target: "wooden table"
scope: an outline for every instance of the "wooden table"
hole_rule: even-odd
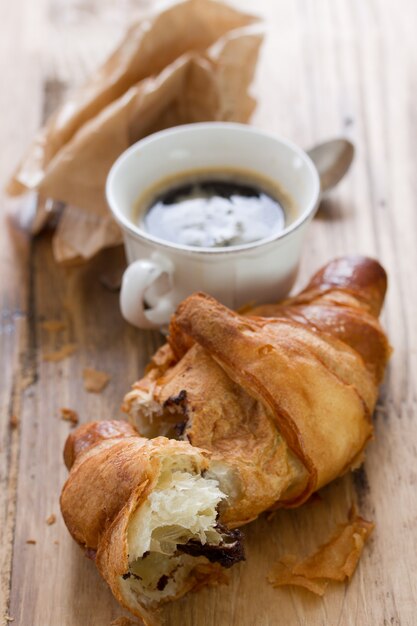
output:
[[[248,529],[248,563],[235,569],[229,586],[191,594],[167,610],[167,623],[178,626],[245,626],[300,625],[353,626],[412,625],[417,623],[417,436],[416,432],[417,332],[417,212],[416,208],[417,50],[415,35],[417,4],[409,0],[247,0],[239,6],[266,15],[269,29],[254,90],[260,101],[253,123],[287,136],[305,147],[335,135],[348,135],[357,145],[357,159],[349,176],[324,203],[312,228],[303,259],[300,283],[325,261],[345,253],[364,253],[378,257],[389,271],[390,285],[383,320],[395,349],[375,417],[375,441],[370,445],[363,470],[324,489],[322,502],[255,522]],[[82,421],[117,417],[122,395],[141,373],[149,355],[162,340],[157,333],[141,332],[126,325],[118,312],[118,295],[103,288],[98,277],[110,267],[124,264],[121,250],[106,251],[87,265],[67,271],[53,264],[49,232],[31,241],[25,233],[12,227],[3,210],[0,234],[1,281],[0,346],[0,533],[0,623],[7,624],[10,615],[18,626],[106,626],[123,613],[93,567],[71,540],[59,515],[58,496],[67,473],[60,456],[70,425],[60,419],[60,407],[74,408]],[[141,3],[106,0],[0,0],[0,129],[1,133],[0,176],[4,182],[38,126],[70,85],[80,83],[108,53]],[[271,588],[264,578],[273,560],[285,552],[305,553],[331,532],[355,493],[363,514],[376,521],[376,530],[350,585],[334,585],[322,600],[305,591]],[[101,395],[84,392],[80,373],[88,365],[110,372],[112,381]],[[59,363],[46,362],[41,355],[66,342],[77,343],[77,352]],[[62,319],[66,328],[55,335],[42,327],[43,320]],[[52,513],[58,516],[55,525],[44,521]],[[13,415],[20,421],[16,429],[9,422]]]

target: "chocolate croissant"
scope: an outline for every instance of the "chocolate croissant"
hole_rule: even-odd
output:
[[[390,352],[390,346],[378,320],[387,285],[385,270],[375,261],[361,257],[346,257],[332,262],[318,272],[299,295],[280,304],[259,306],[240,314],[231,311],[208,295],[194,294],[181,303],[171,323],[169,341],[154,357],[144,378],[134,385],[125,398],[124,409],[141,432],[151,436],[162,434],[184,440],[211,452],[213,462],[226,460],[234,475],[224,519],[230,525],[237,526],[257,517],[261,512],[281,506],[296,506],[302,503],[316,490],[362,462],[365,445],[373,435],[371,418],[377,399],[378,389]]]
[[[162,603],[181,596],[194,587],[223,579],[223,570],[244,558],[241,533],[237,530],[230,530],[222,524],[222,514],[228,505],[228,493],[219,486],[231,482],[230,470],[223,464],[212,464],[210,454],[188,444],[160,437],[151,441],[141,437],[131,425],[117,421],[91,422],[81,426],[67,438],[64,457],[70,473],[61,495],[61,508],[64,520],[72,536],[95,560],[98,569],[119,602],[148,624],[153,624],[152,611]]]

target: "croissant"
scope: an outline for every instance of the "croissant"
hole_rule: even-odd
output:
[[[212,453],[213,462],[226,460],[234,478],[228,486],[229,499],[223,520],[231,526],[239,526],[276,507],[301,505],[314,491],[361,463],[365,446],[372,436],[371,416],[376,403],[378,390],[391,349],[378,320],[387,287],[386,273],[376,261],[362,257],[345,257],[331,262],[316,274],[300,294],[281,303],[251,308],[240,314],[231,311],[208,295],[194,294],[181,303],[171,322],[169,342],[156,353],[145,375],[125,397],[123,408],[141,432],[151,436],[162,434],[189,442]]]
[[[181,596],[194,587],[222,579],[224,569],[244,559],[241,532],[237,530],[230,530],[222,524],[222,512],[228,505],[228,494],[221,489],[219,483],[227,484],[229,469],[223,464],[213,465],[210,453],[191,446],[187,441],[179,442],[160,437],[151,441],[140,436],[131,425],[118,421],[102,421],[82,425],[69,436],[65,445],[64,458],[70,473],[61,495],[62,515],[70,533],[95,561],[98,569],[119,602],[148,624],[153,624],[153,610],[164,602]]]

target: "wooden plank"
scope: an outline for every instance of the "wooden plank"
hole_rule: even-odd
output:
[[[144,367],[147,356],[156,346],[158,335],[142,333],[125,325],[118,311],[117,302],[118,295],[105,290],[98,279],[104,268],[117,265],[123,259],[121,250],[103,253],[87,266],[67,270],[57,267],[52,260],[50,238],[46,234],[37,241],[33,270],[34,284],[33,316],[35,341],[37,346],[36,363],[39,391],[25,398],[22,410],[22,444],[28,452],[20,457],[18,492],[18,506],[25,507],[16,522],[13,568],[16,584],[13,588],[11,613],[21,624],[71,624],[107,623],[120,612],[104,584],[98,578],[93,565],[67,537],[67,533],[59,513],[58,497],[67,474],[62,459],[62,449],[71,425],[60,418],[60,408],[65,407],[76,411],[82,421],[113,418],[119,416],[120,390],[130,383]],[[102,394],[89,394],[82,387],[82,370],[89,365],[111,373],[112,379]],[[57,363],[44,360],[44,355],[57,350],[67,343],[75,343],[78,349],[71,357]],[[60,320],[66,327],[55,334],[44,329],[43,321]],[[56,524],[49,526],[45,521],[52,513],[57,516]],[[39,590],[30,572],[36,572],[36,577],[41,583]],[[91,602],[92,595],[101,599],[96,604]],[[45,602],[45,598],[54,598],[54,602]],[[37,544],[26,544],[33,539]]]
[[[16,490],[20,441],[20,428],[11,426],[11,419],[21,420],[21,395],[28,384],[32,383],[31,356],[28,333],[28,272],[29,244],[28,237],[22,232],[13,228],[7,210],[12,209],[0,190],[0,263],[1,267],[0,290],[0,369],[1,373],[0,398],[0,621],[9,612],[12,555],[16,508]],[[0,2],[0,22],[2,26],[0,41],[0,61],[2,80],[0,92],[0,133],[2,140],[2,149],[0,153],[0,188],[27,144],[28,137],[37,129],[39,117],[39,94],[37,86],[38,69],[27,62],[29,51],[29,42],[24,39],[20,26],[22,11],[30,18],[34,16],[29,2],[22,1],[18,3]],[[33,94],[29,101],[27,93]],[[39,2],[38,8],[41,13],[42,8]]]
[[[395,349],[376,416],[376,438],[369,448],[365,467],[353,480],[350,475],[325,488],[322,501],[256,521],[246,529],[248,562],[233,569],[229,586],[194,593],[165,609],[167,623],[180,626],[271,626],[278,623],[294,625],[413,624],[417,593],[415,469],[417,443],[413,423],[416,413],[416,396],[412,383],[417,373],[417,290],[414,272],[417,265],[415,195],[416,152],[413,145],[416,124],[415,101],[417,57],[412,24],[416,24],[417,8],[410,0],[368,0],[300,0],[278,3],[267,0],[243,0],[238,6],[267,16],[269,36],[263,50],[255,90],[260,102],[253,123],[287,136],[306,147],[324,138],[346,133],[357,145],[357,159],[350,175],[322,206],[306,244],[299,284],[316,268],[333,256],[354,252],[378,255],[390,274],[390,288],[383,318]],[[122,251],[106,251],[87,266],[66,270],[56,267],[52,260],[49,233],[38,238],[30,249],[23,234],[0,229],[0,258],[2,262],[0,344],[2,371],[0,441],[1,614],[8,610],[17,624],[35,626],[107,624],[122,612],[95,570],[70,539],[58,512],[58,496],[66,474],[60,455],[70,425],[58,417],[62,406],[77,410],[82,421],[117,416],[124,392],[139,374],[161,338],[156,334],[137,331],[123,322],[117,308],[117,294],[105,290],[98,279],[102,273],[123,263]],[[2,76],[8,77],[9,90],[0,90],[0,127],[7,149],[0,154],[0,176],[3,181],[57,93],[55,87],[79,83],[118,39],[134,5],[56,0],[0,2]],[[350,586],[334,585],[321,600],[302,590],[273,589],[265,581],[266,572],[275,559],[285,552],[305,553],[327,536],[356,496],[364,513],[376,521],[377,528]],[[83,391],[81,375],[85,366],[95,366],[111,374],[111,382],[101,395]],[[43,355],[67,342],[78,345],[75,354],[57,364],[43,361]],[[42,327],[43,321],[61,319],[66,327],[54,336]],[[9,415],[18,412],[22,428],[10,432]],[[53,512],[58,521],[49,527],[44,520]],[[12,557],[11,599],[9,604],[11,562]]]

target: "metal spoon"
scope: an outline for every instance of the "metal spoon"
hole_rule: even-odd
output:
[[[320,144],[307,151],[308,154],[314,163],[318,171],[320,178],[322,195],[337,185],[347,172],[353,160],[355,150],[353,144],[348,140],[344,138],[338,138]]]

